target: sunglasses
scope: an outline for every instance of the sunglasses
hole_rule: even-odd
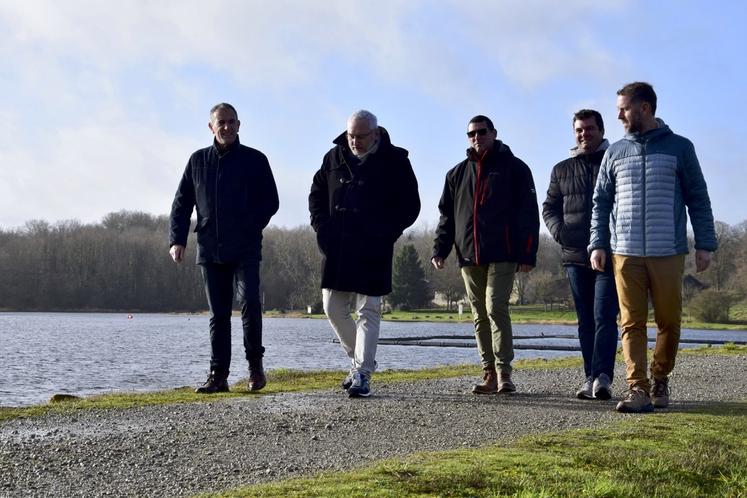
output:
[[[483,136],[487,134],[490,130],[486,128],[480,128],[482,129],[472,130],[467,132],[467,137],[471,138],[475,137],[475,135]]]

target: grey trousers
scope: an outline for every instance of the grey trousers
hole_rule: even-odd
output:
[[[379,334],[381,313],[380,314],[381,296],[368,296],[352,292],[337,291],[332,289],[323,289],[323,305],[325,313],[345,352],[351,360],[351,369],[370,377],[376,367],[375,358]],[[353,303],[357,317],[355,321],[351,318],[351,302]]]
[[[483,368],[490,368],[495,367],[499,372],[511,373],[512,369],[511,363],[514,357],[512,330],[509,308],[509,300],[513,287],[514,276],[516,269],[516,262],[501,262],[477,266],[470,266],[462,267],[461,271],[473,315],[477,345]]]

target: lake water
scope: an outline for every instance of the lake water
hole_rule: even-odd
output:
[[[55,393],[86,395],[115,391],[146,391],[198,385],[204,381],[209,369],[208,316],[152,314],[136,314],[131,319],[125,314],[81,313],[0,313],[0,406],[22,406],[46,402]],[[264,320],[265,368],[289,368],[307,370],[346,370],[350,365],[340,345],[332,342],[334,335],[326,320],[273,318]],[[476,348],[380,345],[377,354],[379,369],[424,368],[441,365],[479,362]],[[382,322],[381,338],[444,335],[473,335],[472,323],[412,323]],[[233,318],[233,350],[231,382],[246,375],[246,362],[243,356],[240,319]],[[514,334],[518,336],[539,335],[575,335],[575,326],[547,325],[514,325]],[[683,338],[743,341],[747,339],[745,332],[683,330]],[[517,349],[516,358],[550,358],[581,353]],[[577,339],[516,340],[516,345],[546,344],[577,346]]]

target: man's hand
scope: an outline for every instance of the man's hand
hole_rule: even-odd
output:
[[[431,260],[431,264],[437,269],[439,270],[443,269],[445,265],[444,260],[444,259],[438,256],[434,256]]]
[[[183,261],[185,250],[185,246],[179,245],[180,244],[175,244],[171,246],[169,253],[174,261],[174,262],[179,263]]]
[[[528,264],[521,264],[517,265],[517,272],[522,273],[527,273],[533,270],[535,266]]]
[[[606,260],[606,251],[602,249],[594,249],[591,254],[590,261],[592,269],[596,271],[603,272],[605,268]]]
[[[701,272],[706,270],[710,266],[712,253],[710,251],[702,250],[696,250],[695,254],[696,272]]]

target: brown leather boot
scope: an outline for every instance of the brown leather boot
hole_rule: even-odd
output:
[[[229,391],[227,380],[229,373],[228,371],[216,370],[212,370],[204,384],[195,390],[196,393],[206,394],[210,394]]]
[[[514,384],[511,379],[511,374],[507,372],[501,372],[500,377],[500,387],[498,391],[500,393],[508,393],[515,392],[516,388]]]
[[[483,383],[474,385],[471,391],[475,394],[493,394],[497,392],[497,373],[494,367],[489,367],[484,369]]]
[[[261,357],[260,359],[249,361],[249,375],[247,387],[250,392],[258,391],[265,387],[267,382],[265,373],[263,367],[263,363]]]

